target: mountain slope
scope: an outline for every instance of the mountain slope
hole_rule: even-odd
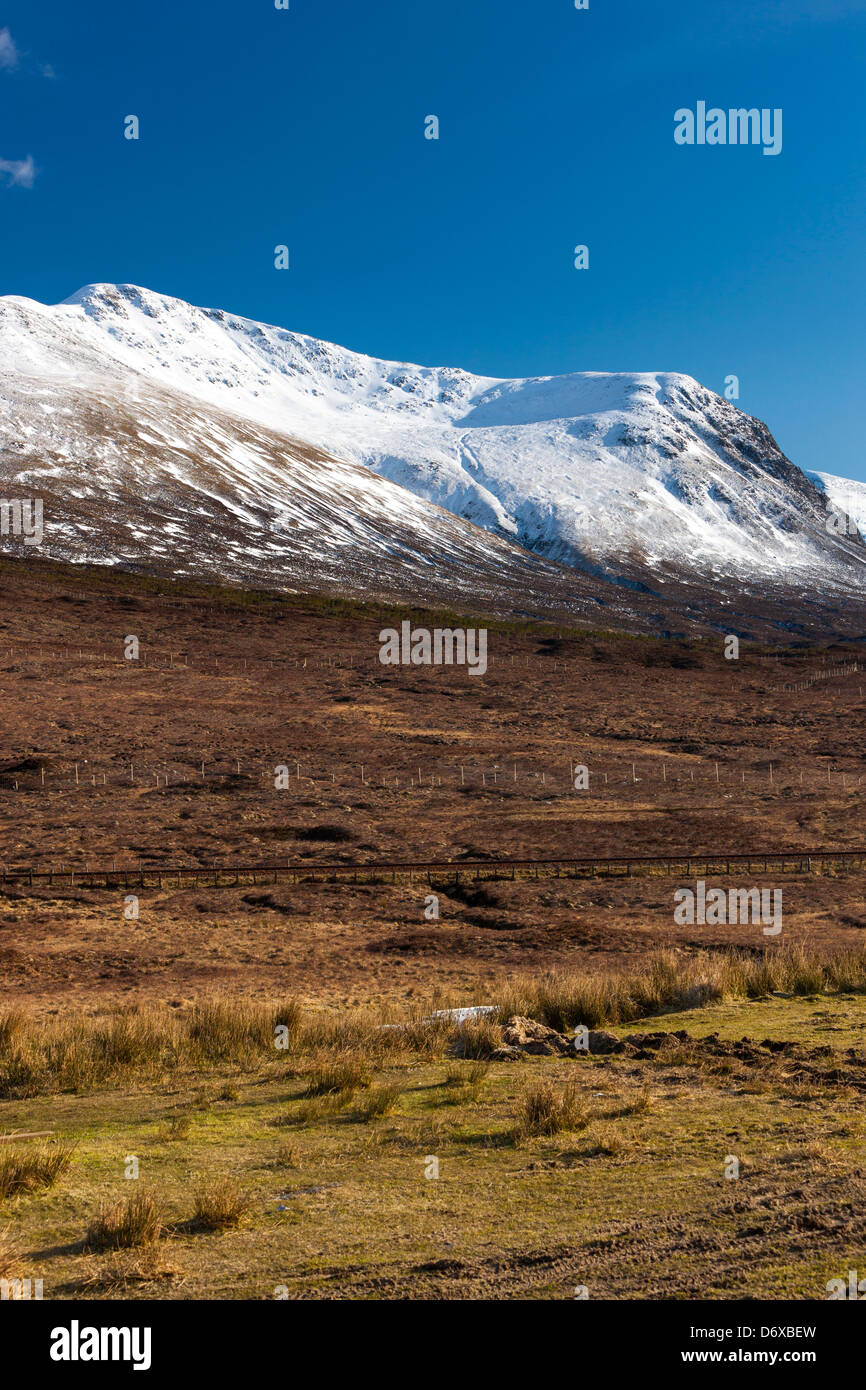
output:
[[[71,557],[165,564],[172,551],[180,573],[209,571],[262,583],[332,583],[359,589],[446,596],[481,589],[508,609],[591,611],[608,604],[623,621],[655,628],[702,622],[724,627],[731,604],[783,628],[802,625],[804,596],[862,623],[866,553],[861,537],[828,525],[828,492],[819,478],[806,476],[782,454],[766,427],[684,375],[600,372],[505,382],[460,371],[384,362],[318,340],[129,286],[96,285],[53,307],[18,298],[0,299],[0,464],[5,485],[51,494],[70,532],[49,542]]]
[[[851,536],[857,534],[866,535],[866,483],[848,479],[822,472],[809,474],[826,496],[830,506],[830,522],[835,532]]]

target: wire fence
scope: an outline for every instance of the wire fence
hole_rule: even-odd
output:
[[[354,786],[388,791],[425,789],[544,790],[547,794],[605,798],[619,794],[625,788],[659,791],[705,788],[767,792],[800,787],[805,791],[835,789],[845,793],[859,789],[866,775],[856,767],[838,768],[836,760],[804,766],[802,760],[750,762],[695,759],[687,753],[618,763],[603,761],[590,754],[541,763],[505,757],[485,760],[410,762],[388,765],[343,760],[328,767],[311,754],[274,756],[266,761],[237,758],[192,763],[170,758],[100,764],[100,758],[52,758],[35,755],[0,767],[0,791],[28,793],[93,789],[210,787],[216,789],[290,792],[303,786],[322,789]]]

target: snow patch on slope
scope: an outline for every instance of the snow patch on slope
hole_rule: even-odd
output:
[[[836,528],[846,529],[850,532],[851,527],[855,528],[860,534],[866,536],[866,483],[822,472],[817,472],[810,475],[827,495],[834,512],[833,518]]]

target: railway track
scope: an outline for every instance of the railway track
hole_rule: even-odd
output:
[[[863,872],[866,868],[866,850],[794,849],[789,850],[588,857],[426,861],[393,861],[302,863],[286,862],[252,865],[213,862],[211,866],[140,863],[136,866],[118,867],[36,867],[4,868],[0,877],[0,888],[65,886],[98,890],[198,886],[223,887],[275,883],[334,882],[380,883],[423,880],[442,884],[501,879],[518,880],[554,877],[578,878],[648,876],[680,879],[713,875],[773,875]]]

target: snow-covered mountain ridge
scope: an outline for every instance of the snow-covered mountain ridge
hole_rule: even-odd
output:
[[[377,514],[379,543],[388,546],[388,516],[417,535],[447,527],[436,507],[473,526],[450,539],[458,550],[479,529],[563,566],[631,588],[660,593],[673,580],[811,589],[861,597],[866,593],[866,549],[858,533],[829,524],[830,481],[801,472],[780,450],[765,426],[686,375],[671,373],[577,373],[557,377],[499,380],[462,371],[381,361],[313,338],[131,286],[93,285],[54,307],[15,297],[0,298],[0,452],[5,476],[16,461],[20,481],[36,488],[47,476],[88,497],[125,490],[184,489],[198,504],[203,494],[247,520],[254,549],[265,525],[274,553],[286,542],[278,518],[297,523],[310,563],[334,541],[324,515],[344,503],[347,478],[353,481],[350,511],[363,532],[365,511]],[[317,480],[318,504],[310,510],[307,473],[313,453],[332,473]]]

